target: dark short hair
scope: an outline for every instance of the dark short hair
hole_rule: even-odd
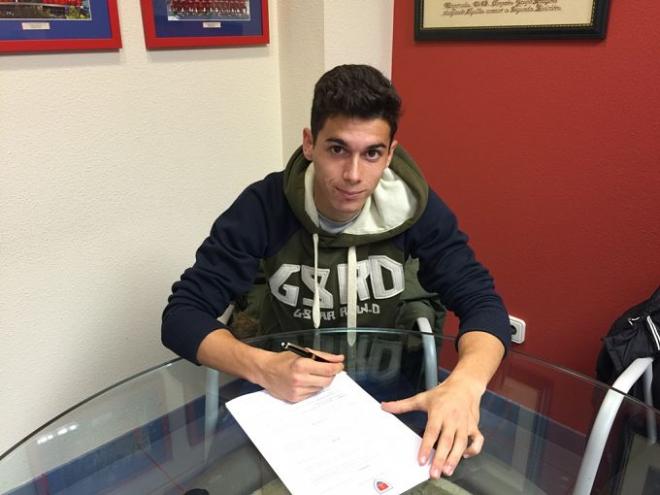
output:
[[[311,115],[311,130],[314,141],[328,118],[340,115],[365,119],[383,118],[390,125],[390,139],[393,139],[398,127],[398,121],[401,109],[401,100],[396,90],[390,81],[379,71],[373,67],[366,65],[340,65],[325,73],[318,81],[315,86]]]

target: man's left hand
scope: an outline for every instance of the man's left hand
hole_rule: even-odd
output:
[[[488,383],[497,369],[504,354],[504,346],[494,335],[481,331],[470,331],[461,336],[458,342],[459,359],[453,371],[445,381],[433,389],[403,400],[383,403],[382,407],[386,411],[397,414],[417,410],[425,411],[428,416],[427,423],[418,455],[419,464],[426,464],[430,459],[433,445],[437,442],[436,452],[431,465],[430,474],[432,478],[439,478],[442,474],[449,476],[453,473],[461,458],[474,456],[480,452],[485,440],[478,427],[480,401]]]
[[[431,478],[438,478],[443,474],[447,476],[452,475],[461,458],[476,455],[481,451],[484,439],[478,427],[479,419],[479,403],[484,391],[483,384],[460,377],[449,376],[444,382],[433,389],[403,400],[383,403],[382,407],[386,411],[397,414],[418,410],[427,412],[428,419],[418,456],[419,463],[423,465],[429,461],[434,444],[438,441],[430,472]]]

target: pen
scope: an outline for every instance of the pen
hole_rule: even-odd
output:
[[[329,363],[329,361],[309,351],[304,348],[292,343],[286,342],[288,343],[282,342],[282,346],[284,351],[290,351],[302,357],[309,358],[315,361]]]

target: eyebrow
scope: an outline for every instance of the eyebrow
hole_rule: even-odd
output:
[[[345,147],[349,147],[347,143],[342,139],[338,138],[330,137],[325,140],[326,143],[332,144],[336,144]],[[381,142],[382,143],[376,143],[368,146],[366,150],[386,149],[387,145]]]

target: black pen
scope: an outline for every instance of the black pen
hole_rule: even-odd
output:
[[[282,346],[284,351],[290,351],[302,357],[309,358],[315,361],[328,363],[331,362],[321,357],[316,354],[309,351],[304,348],[292,343],[286,342],[288,343],[282,342]]]

